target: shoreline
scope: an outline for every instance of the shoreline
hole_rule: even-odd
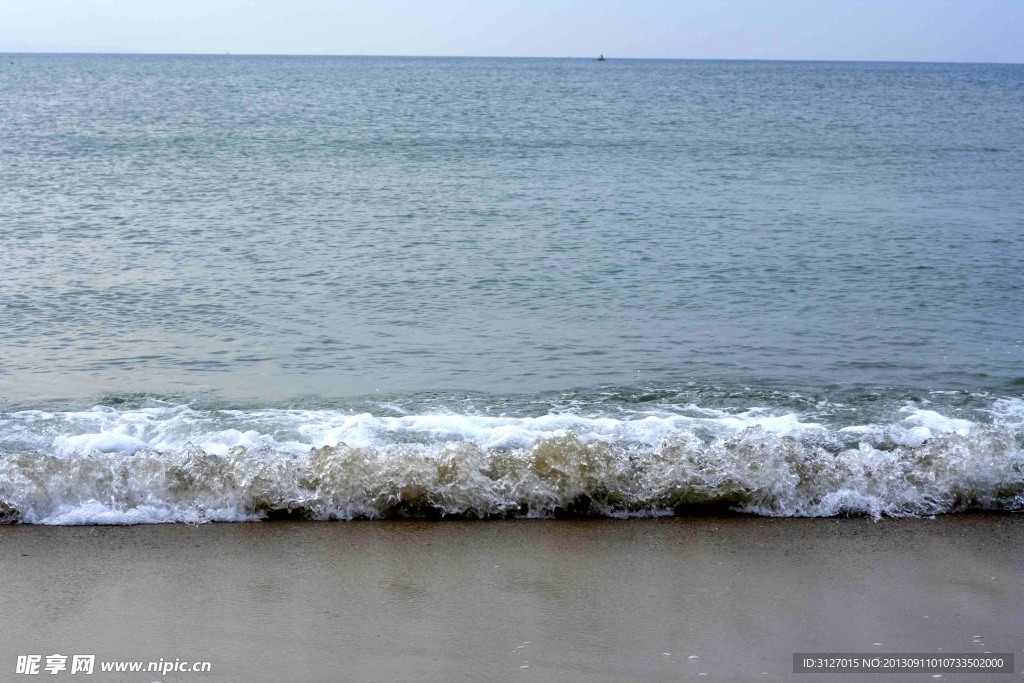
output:
[[[9,628],[0,648],[0,671],[13,672],[17,654],[89,653],[101,660],[204,660],[212,662],[211,673],[158,675],[160,681],[367,680],[470,681],[885,680],[884,674],[792,674],[793,652],[1012,652],[1024,659],[1024,515],[972,513],[926,519],[786,518],[716,515],[624,520],[590,519],[463,521],[256,522],[231,524],[58,527],[19,525],[1,527],[2,603]],[[1014,680],[1022,668],[1015,675],[944,675],[944,680]],[[92,680],[148,681],[147,674],[97,675]],[[931,674],[900,674],[900,681],[933,680]]]

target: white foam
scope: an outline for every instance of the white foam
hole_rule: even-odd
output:
[[[916,425],[928,430],[929,434],[941,434],[954,433],[966,435],[975,424],[969,420],[946,417],[934,411],[911,407],[905,407],[902,412],[910,413],[905,422],[912,425]]]
[[[119,411],[101,405],[86,411],[55,413],[24,411],[7,416],[7,431],[21,429],[21,439],[30,449],[67,456],[73,453],[107,452],[134,453],[141,449],[172,450],[195,444],[210,452],[223,455],[235,446],[272,448],[296,454],[311,447],[343,443],[358,448],[382,447],[392,443],[426,444],[456,441],[471,442],[483,448],[524,448],[540,439],[575,434],[584,441],[631,442],[654,445],[670,434],[686,429],[701,429],[722,437],[754,426],[780,436],[800,437],[824,429],[820,424],[801,421],[796,413],[766,414],[763,408],[737,413],[703,410],[704,415],[648,415],[625,419],[558,414],[529,417],[501,417],[442,413],[380,418],[369,413],[347,414],[324,410],[198,411],[185,406],[156,407]],[[59,432],[47,443],[42,437],[53,431]],[[49,429],[37,428],[41,422]]]
[[[130,455],[148,446],[145,441],[130,435],[111,432],[102,432],[70,436],[59,436],[54,439],[54,450],[58,453],[65,456],[74,453],[118,453]]]
[[[1020,445],[1021,402],[1007,401],[993,403],[989,425],[906,405],[888,422],[833,427],[797,413],[760,407],[733,412],[691,406],[611,417],[556,413],[526,417],[436,413],[390,416],[322,410],[213,411],[162,405],[126,410],[103,407],[67,412],[23,411],[0,416],[0,518],[47,524],[123,524],[246,520],[289,511],[324,520],[408,514],[545,517],[562,511],[613,516],[663,515],[692,505],[721,504],[757,514],[783,516],[871,515],[927,515],[972,508],[1024,509],[1024,465]]]
[[[259,519],[259,515],[244,515],[233,509],[201,510],[193,508],[144,505],[126,509],[119,509],[95,500],[90,500],[76,505],[62,505],[47,516],[30,520],[35,523],[56,526],[105,525],[127,525],[173,523],[191,523],[255,521]]]

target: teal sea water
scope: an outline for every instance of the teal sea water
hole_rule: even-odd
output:
[[[2,55],[0,73],[0,519],[52,524],[232,520],[271,517],[661,515],[712,505],[768,515],[903,515],[1024,506],[1024,65],[523,59]]]

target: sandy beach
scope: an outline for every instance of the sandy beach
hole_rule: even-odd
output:
[[[6,625],[0,660],[7,681],[18,654],[96,654],[100,660],[209,660],[210,674],[94,674],[89,680],[160,681],[480,681],[871,680],[872,675],[794,675],[793,652],[1016,652],[1019,660],[1024,641],[1024,516],[974,514],[902,520],[701,517],[652,520],[589,520],[450,522],[271,523],[121,527],[1,527],[3,581],[0,597]],[[987,680],[991,677],[945,675],[944,680]],[[933,680],[931,675],[902,675],[899,680]]]

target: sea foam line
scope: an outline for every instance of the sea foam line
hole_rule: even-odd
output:
[[[6,453],[0,457],[0,516],[7,521],[59,524],[231,521],[290,515],[321,520],[410,516],[545,517],[561,514],[618,516],[670,514],[701,506],[725,507],[761,515],[790,516],[869,515],[874,517],[934,514],[969,509],[1022,509],[1024,470],[1014,409],[987,425],[945,417],[934,411],[907,406],[898,422],[834,427],[762,409],[730,414],[702,409],[674,415],[636,415],[623,419],[556,414],[533,417],[504,417],[442,414],[383,417],[327,411],[201,411],[179,406],[120,411],[102,407],[74,413],[21,412],[4,415],[0,422]]]

